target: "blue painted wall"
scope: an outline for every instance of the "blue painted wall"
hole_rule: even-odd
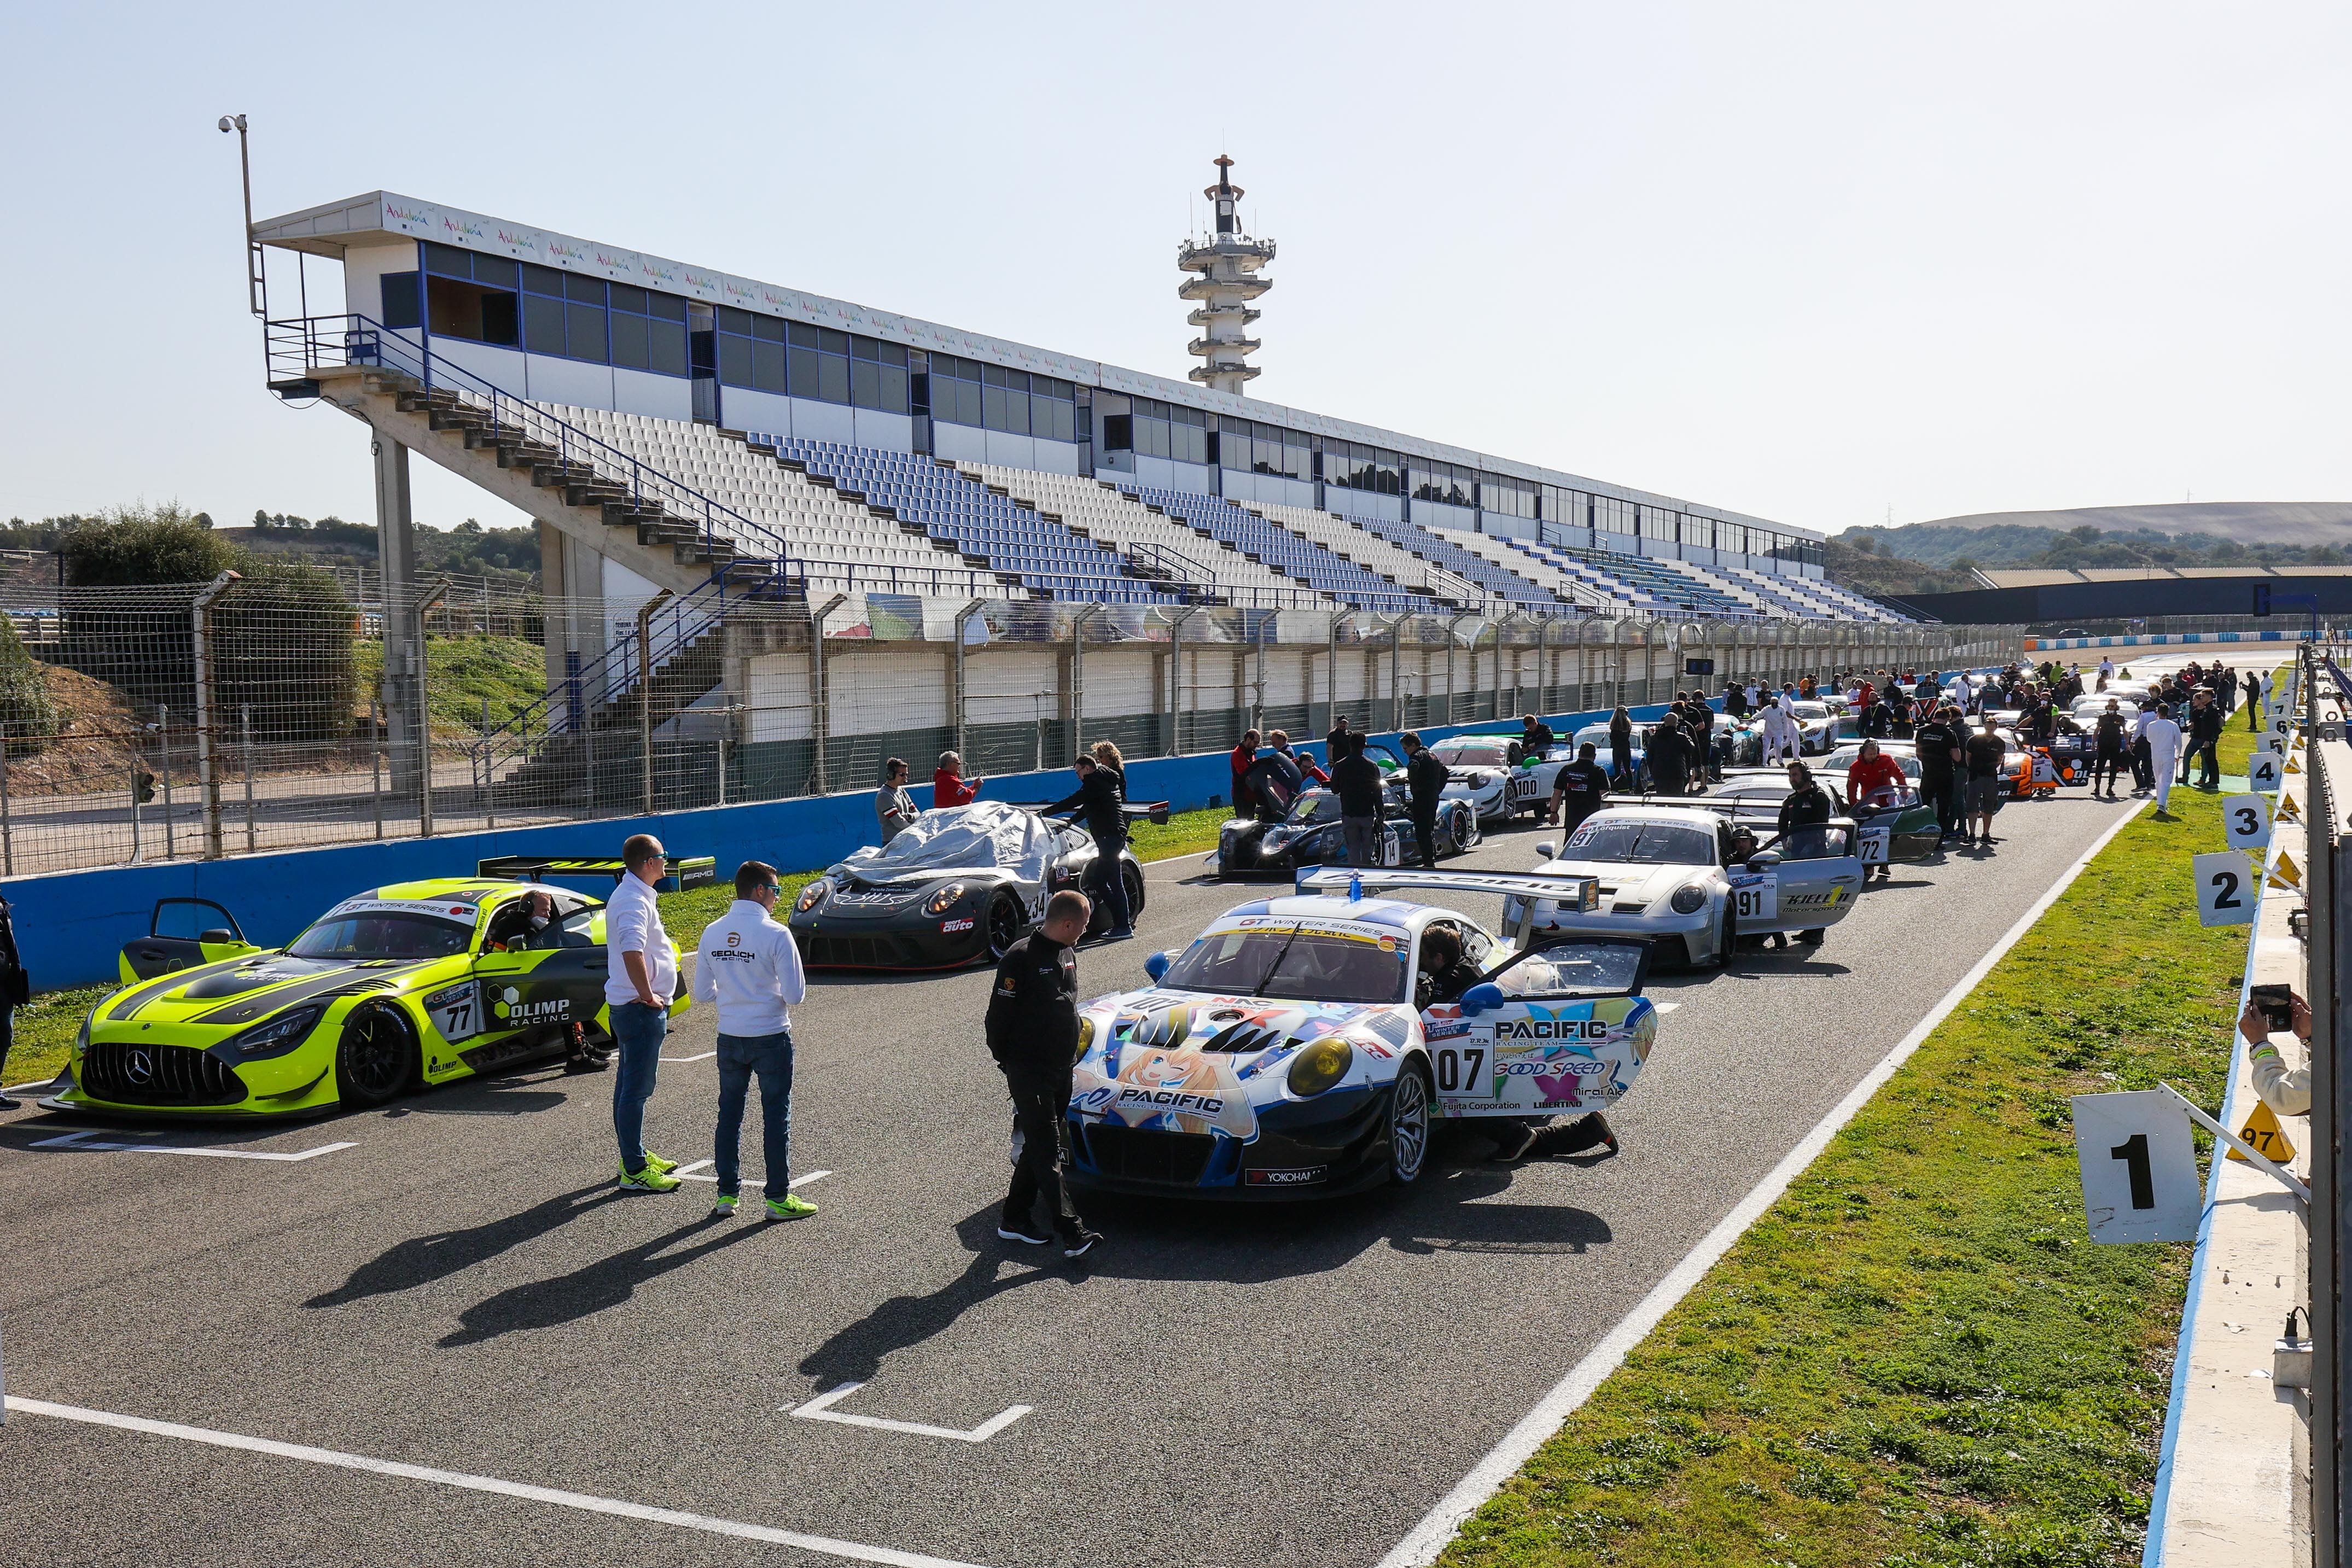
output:
[[[268,946],[285,944],[331,904],[357,892],[391,883],[472,873],[478,860],[502,855],[615,855],[628,834],[650,831],[678,853],[715,855],[722,879],[743,859],[759,859],[789,871],[825,866],[876,838],[872,790],[615,820],[272,852],[222,860],[80,871],[20,879],[7,884],[20,951],[37,990],[113,981],[120,947],[146,932],[154,901],[166,896],[208,898],[231,910],[248,939]],[[1227,752],[1138,759],[1129,765],[1129,796],[1138,800],[1167,799],[1175,810],[1197,810],[1231,793]],[[1015,801],[1054,800],[1076,790],[1076,773],[1067,768],[987,779],[982,798]],[[1608,709],[1549,716],[1562,736],[1585,724],[1606,720]],[[1487,723],[1421,728],[1425,740],[1498,726]],[[1665,709],[1660,705],[1632,709],[1636,720],[1655,720]],[[932,789],[926,783],[912,792],[927,807]],[[1372,736],[1393,742],[1396,731]]]

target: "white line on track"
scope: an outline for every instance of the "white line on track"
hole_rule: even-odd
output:
[[[694,1055],[675,1057],[667,1055],[658,1059],[662,1061],[668,1062],[693,1062],[715,1057],[716,1050]]]
[[[171,1423],[9,1396],[5,1403],[10,1411],[52,1417],[477,1491],[793,1548],[821,1555],[894,1568],[976,1568],[968,1563],[570,1491]]]
[[[95,1132],[79,1131],[29,1144],[30,1149],[130,1152],[206,1157],[222,1157],[278,1163],[296,1163],[358,1145],[351,1141],[333,1142],[298,1152],[266,1152],[106,1141],[94,1143]]]
[[[985,1441],[1033,1411],[1032,1406],[1013,1405],[971,1430],[837,1412],[830,1407],[865,1385],[850,1381],[797,1406],[781,1407],[784,1412],[797,1417],[977,1444]]]
[[[705,1172],[701,1167],[712,1166],[715,1162],[705,1159],[677,1167],[671,1174],[680,1179],[715,1184],[719,1179],[714,1172]],[[824,1179],[835,1173],[821,1169],[790,1179],[787,1189],[794,1189]],[[741,1178],[747,1187],[760,1183],[762,1179],[745,1172]]]
[[[2050,908],[2107,843],[2137,816],[2147,802],[2138,802],[2100,835],[1913,1029],[1762,1178],[1739,1203],[1634,1306],[1378,1564],[1378,1568],[1424,1568],[1434,1561],[1462,1524],[1541,1448],[1632,1351],[1695,1286],[1919,1046]]]

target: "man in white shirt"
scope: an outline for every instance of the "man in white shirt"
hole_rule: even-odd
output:
[[[605,911],[608,955],[605,1001],[620,1064],[614,1085],[614,1121],[620,1154],[620,1188],[634,1192],[668,1192],[678,1188],[674,1163],[648,1152],[642,1144],[645,1105],[654,1091],[670,1004],[677,992],[677,954],[656,908],[656,887],[666,873],[666,854],[657,838],[639,833],[625,841],[622,853],[625,870]]]
[[[695,1000],[717,1003],[719,1095],[714,1156],[719,1190],[714,1212],[726,1217],[737,1211],[740,1187],[740,1132],[751,1082],[756,1074],[761,1095],[765,1207],[769,1220],[790,1220],[814,1214],[817,1208],[789,1191],[790,1097],[794,1060],[787,1009],[805,996],[804,974],[792,933],[772,917],[781,892],[776,868],[756,861],[744,862],[735,875],[736,902],[701,934],[692,987]]]

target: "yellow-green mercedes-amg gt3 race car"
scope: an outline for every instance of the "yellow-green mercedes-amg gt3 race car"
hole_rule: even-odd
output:
[[[529,1058],[572,1052],[596,1061],[609,1049],[604,904],[572,890],[509,879],[518,874],[591,875],[619,871],[618,862],[483,862],[484,875],[386,885],[345,898],[279,950],[247,944],[226,910],[206,900],[162,900],[150,929],[161,930],[166,904],[198,904],[226,921],[193,939],[151,935],[122,948],[121,988],[94,1008],[71,1052],[68,1086],[48,1105],[139,1115],[226,1117],[275,1116],[380,1104],[415,1085],[441,1083]],[[532,893],[548,894],[552,913],[534,927]]]

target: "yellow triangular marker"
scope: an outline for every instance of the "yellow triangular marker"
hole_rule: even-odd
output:
[[[2300,821],[2299,807],[2292,796],[2282,795],[2273,815],[2274,821]]]
[[[2238,1136],[2267,1158],[2283,1165],[2292,1160],[2295,1152],[2269,1104],[2258,1099],[2253,1111],[2239,1132]],[[2232,1146],[2228,1152],[2227,1158],[2246,1163],[2244,1155]]]
[[[2269,881],[2271,885],[2290,889],[2301,889],[2300,871],[2292,855],[2282,850],[2270,873]]]
[[[2283,768],[2283,772],[2291,774],[2303,772],[2299,762],[2291,752],[2287,757]]]

